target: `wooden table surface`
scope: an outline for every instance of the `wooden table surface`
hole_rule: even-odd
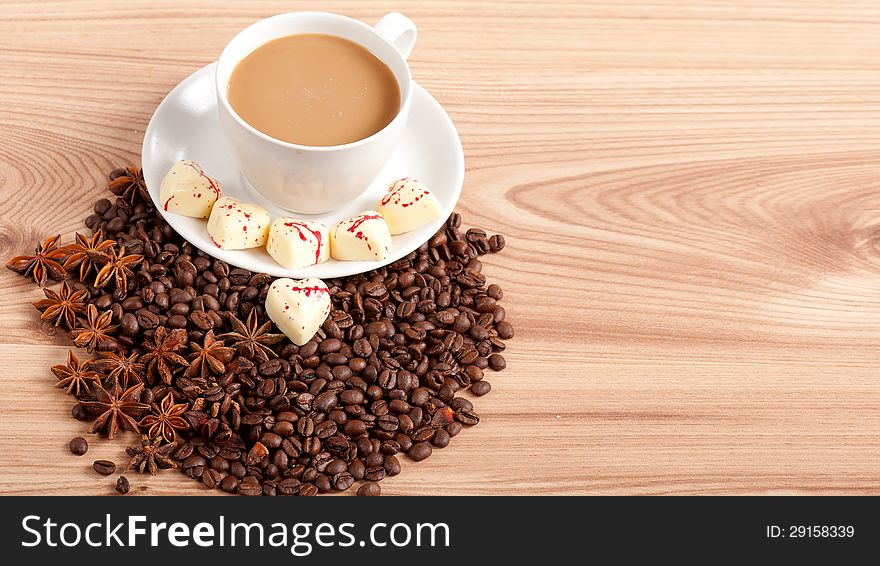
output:
[[[476,403],[484,421],[420,465],[405,460],[403,473],[382,483],[385,494],[611,494],[880,493],[880,40],[880,7],[875,1],[588,1],[374,2],[188,2],[173,1],[11,2],[0,2],[0,257],[24,253],[39,239],[58,232],[70,239],[104,188],[106,172],[120,164],[137,163],[144,129],[156,105],[177,82],[214,59],[239,28],[280,11],[317,9],[344,13],[371,23],[389,10],[403,10],[419,24],[420,37],[411,59],[414,77],[446,107],[461,133],[468,170],[459,209],[466,221],[506,235],[508,248],[484,261],[487,276],[505,288],[504,305],[518,333],[506,352],[509,369],[493,377],[494,390]],[[67,341],[43,335],[32,302],[42,296],[35,286],[4,268],[0,273],[0,493],[106,494],[114,484],[89,470],[97,456],[123,461],[124,442],[95,442],[87,457],[70,456],[65,444],[86,427],[68,417],[72,401],[56,388],[48,366],[63,362]],[[179,473],[135,480],[141,493],[210,493]]]

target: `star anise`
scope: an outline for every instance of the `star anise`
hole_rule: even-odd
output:
[[[147,353],[142,356],[141,361],[146,365],[148,378],[152,384],[158,379],[170,385],[172,381],[174,369],[179,366],[188,366],[189,362],[177,352],[184,348],[187,337],[186,331],[182,329],[174,329],[169,333],[165,327],[160,326],[154,331],[153,340],[143,343]]]
[[[70,271],[79,265],[79,280],[84,282],[93,269],[97,271],[97,264],[102,264],[109,260],[108,253],[115,245],[115,240],[103,240],[103,232],[99,228],[90,238],[79,233],[75,234],[76,242],[62,248],[68,255],[63,265],[65,270]]]
[[[195,343],[190,343],[190,349],[194,352],[190,357],[190,365],[187,369],[184,375],[189,378],[193,378],[197,377],[206,378],[210,373],[221,374],[225,371],[225,364],[231,361],[235,353],[234,348],[224,346],[224,342],[215,338],[213,330],[210,330],[204,337],[203,345],[199,345]]]
[[[111,383],[115,382],[126,388],[143,382],[143,373],[145,368],[144,364],[138,362],[139,354],[135,353],[127,357],[125,355],[114,352],[105,352],[100,354],[99,358],[93,362],[94,366],[102,370],[107,376],[108,381]]]
[[[69,350],[67,356],[67,361],[66,365],[55,365],[51,367],[51,371],[59,380],[54,387],[66,389],[67,393],[78,397],[82,394],[91,394],[91,386],[100,386],[101,374],[90,369],[92,366],[91,361],[80,363],[75,354]]]
[[[136,469],[139,473],[143,473],[148,470],[151,475],[155,475],[159,469],[166,469],[178,467],[172,456],[177,447],[177,443],[161,444],[162,438],[152,439],[146,435],[142,435],[140,444],[128,447],[125,451],[131,458],[127,466],[128,470]]]
[[[144,256],[135,254],[129,255],[125,255],[125,246],[121,244],[118,254],[114,246],[107,250],[107,259],[104,265],[98,272],[95,279],[95,287],[102,288],[106,286],[111,280],[115,282],[116,289],[127,290],[128,277],[133,276],[133,272],[130,266],[140,263]]]
[[[258,327],[257,311],[253,308],[247,318],[246,324],[241,322],[235,315],[230,316],[230,322],[234,330],[217,337],[222,340],[228,340],[235,344],[235,348],[241,356],[248,358],[257,358],[264,361],[278,356],[269,346],[278,343],[286,337],[282,334],[267,333],[271,327],[271,321]]]
[[[36,248],[34,256],[16,256],[7,262],[6,267],[27,277],[33,277],[34,281],[42,287],[45,283],[47,278],[63,280],[67,273],[60,262],[65,258],[66,252],[57,246],[59,235],[49,238]]]
[[[120,429],[135,431],[139,430],[137,420],[149,410],[149,406],[140,402],[143,384],[138,384],[123,391],[118,383],[114,383],[109,391],[100,385],[95,385],[94,394],[95,400],[80,401],[87,411],[98,416],[95,421],[88,430],[89,434],[104,430],[111,441],[118,433]]]
[[[86,311],[85,300],[88,292],[84,290],[73,292],[65,280],[58,292],[47,288],[42,288],[46,298],[38,301],[33,305],[42,312],[41,319],[54,322],[54,326],[60,326],[62,321],[67,329],[71,329],[75,327],[77,314]]]
[[[181,416],[189,407],[188,403],[175,404],[173,396],[169,392],[158,406],[154,401],[151,407],[151,414],[147,415],[140,421],[139,425],[147,430],[147,435],[151,438],[162,437],[166,442],[173,443],[176,439],[176,431],[188,429],[190,424]]]
[[[111,180],[108,186],[108,190],[128,203],[132,207],[140,201],[145,202],[150,202],[150,198],[146,186],[143,175],[143,171],[129,166],[128,168],[116,170],[111,174]]]
[[[76,345],[85,349],[90,352],[97,350],[105,351],[117,348],[118,344],[111,334],[117,330],[118,325],[112,325],[112,312],[108,310],[99,315],[97,309],[93,304],[89,304],[86,313],[87,319],[79,318],[71,334]]]

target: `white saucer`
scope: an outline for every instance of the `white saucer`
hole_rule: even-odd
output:
[[[464,177],[464,156],[459,136],[450,118],[436,100],[420,86],[414,83],[411,112],[401,144],[366,191],[351,203],[333,212],[319,215],[297,215],[289,213],[267,201],[254,191],[239,173],[235,160],[223,138],[218,117],[214,80],[215,62],[189,76],[173,89],[157,108],[147,128],[142,150],[142,165],[147,186],[157,209],[180,235],[207,253],[235,266],[280,277],[300,278],[305,277],[332,278],[357,274],[386,265],[408,254],[430,238],[441,227],[459,199]],[[374,207],[392,180],[407,176],[420,179],[435,193],[445,211],[442,217],[431,224],[405,234],[394,236],[390,256],[382,261],[340,261],[332,259],[321,264],[297,270],[288,270],[276,263],[263,248],[235,251],[222,250],[213,244],[206,230],[206,221],[163,211],[159,203],[159,189],[162,179],[173,163],[183,158],[198,162],[208,174],[221,182],[223,194],[265,206],[274,218],[290,216],[321,221],[329,227],[337,221]]]

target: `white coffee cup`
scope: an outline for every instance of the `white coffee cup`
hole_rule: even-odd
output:
[[[243,30],[228,43],[220,56],[215,76],[221,127],[227,141],[247,182],[266,199],[280,207],[303,214],[318,214],[331,211],[345,204],[362,193],[376,176],[401,139],[409,113],[412,95],[412,75],[406,60],[416,41],[417,28],[410,19],[399,13],[388,13],[373,27],[351,18],[337,14],[318,12],[294,12],[279,15],[256,22]],[[261,132],[247,123],[231,108],[227,95],[229,77],[239,61],[268,41],[297,33],[318,33],[338,36],[353,41],[369,50],[388,66],[398,83],[401,95],[400,109],[396,117],[380,131],[364,139],[338,146],[305,146],[279,140]]]

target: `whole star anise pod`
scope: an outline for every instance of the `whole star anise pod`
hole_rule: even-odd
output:
[[[140,474],[149,471],[151,475],[155,475],[159,469],[166,469],[178,467],[172,456],[177,447],[176,443],[162,444],[162,438],[152,439],[146,435],[142,435],[140,444],[128,447],[125,451],[131,458],[127,466],[128,470],[137,470]]]
[[[109,391],[100,385],[95,385],[94,392],[94,400],[80,401],[85,409],[91,413],[97,415],[96,419],[88,430],[89,434],[103,430],[106,431],[108,439],[112,440],[118,433],[120,429],[135,431],[139,430],[137,420],[149,410],[149,406],[140,402],[143,384],[138,384],[123,391],[118,383],[114,383]]]
[[[58,292],[47,288],[42,288],[46,298],[38,301],[33,305],[42,312],[41,319],[53,322],[55,326],[60,326],[62,321],[67,329],[73,329],[76,324],[77,314],[86,311],[85,300],[88,292],[84,290],[73,292],[65,280]]]
[[[143,171],[129,166],[128,168],[115,170],[111,174],[111,180],[108,186],[108,190],[125,201],[132,206],[141,201],[147,203],[151,202],[146,186],[143,175]]]
[[[66,271],[60,262],[65,258],[66,252],[57,246],[59,235],[49,238],[36,248],[34,256],[16,256],[7,262],[6,267],[27,277],[33,277],[34,281],[42,287],[48,278],[59,280],[65,279]]]
[[[79,265],[79,280],[84,282],[93,269],[97,271],[97,265],[105,263],[108,259],[109,250],[115,247],[115,240],[103,240],[103,232],[99,229],[90,237],[77,233],[75,234],[76,242],[63,247],[62,249],[69,254],[62,267],[68,272]]]
[[[268,332],[271,327],[271,322],[267,322],[258,327],[257,311],[253,308],[247,318],[246,325],[233,315],[229,319],[234,331],[218,335],[218,339],[231,341],[240,355],[246,358],[257,358],[264,362],[278,355],[269,347],[279,342],[286,337],[282,334],[273,334]]]
[[[171,385],[174,370],[179,366],[188,366],[189,362],[177,352],[183,349],[186,343],[187,335],[185,329],[174,329],[169,333],[165,327],[160,326],[154,331],[153,340],[143,343],[147,353],[142,356],[141,361],[146,365],[148,378],[153,384],[158,378],[167,384]]]
[[[92,386],[100,386],[101,374],[90,369],[92,366],[90,361],[80,363],[75,354],[69,350],[67,356],[67,361],[66,365],[55,365],[51,367],[51,371],[59,380],[54,387],[66,389],[67,393],[77,397],[84,394],[90,394]]]
[[[143,382],[143,373],[145,368],[144,364],[138,362],[139,354],[134,353],[127,357],[123,353],[109,352],[105,352],[100,354],[99,358],[93,361],[93,365],[98,368],[106,374],[107,380],[111,383],[115,382],[126,388]]]
[[[102,288],[106,286],[111,280],[115,282],[115,288],[124,290],[127,289],[128,277],[133,276],[133,272],[130,266],[138,264],[143,261],[143,256],[135,254],[129,255],[125,255],[125,246],[121,244],[118,254],[114,246],[107,250],[107,259],[104,265],[98,272],[95,279],[95,287]]]
[[[85,349],[90,352],[97,350],[107,351],[117,348],[118,344],[111,334],[117,330],[118,325],[112,325],[112,314],[109,310],[99,315],[97,309],[93,304],[89,304],[86,313],[86,319],[79,318],[71,334],[76,345]]]
[[[158,406],[154,401],[151,407],[151,414],[147,415],[140,421],[139,425],[147,430],[147,435],[151,438],[161,437],[168,443],[176,442],[176,430],[184,430],[189,428],[189,424],[181,415],[190,407],[188,403],[175,404],[173,396],[169,392]]]
[[[195,343],[190,343],[190,349],[194,352],[190,357],[190,365],[187,369],[184,375],[189,378],[199,377],[206,378],[210,373],[221,374],[225,371],[225,364],[231,361],[235,353],[234,348],[224,346],[224,342],[215,338],[213,330],[209,330],[205,336],[203,341],[203,345],[199,345]]]

